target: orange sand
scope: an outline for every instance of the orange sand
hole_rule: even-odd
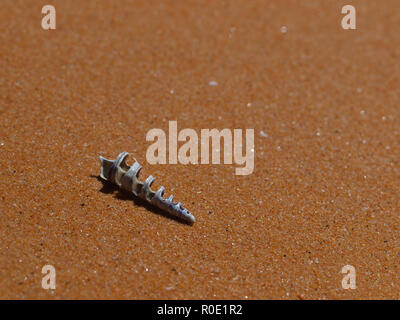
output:
[[[0,16],[0,298],[32,298],[179,299],[192,298],[231,299],[400,298],[399,229],[400,216],[399,79],[400,38],[398,0],[351,0],[357,11],[357,31],[346,31],[341,28],[341,8],[347,1],[121,1],[53,1],[1,0]],[[255,173],[241,177],[234,174],[235,165],[148,165],[145,156],[148,145],[144,137],[151,128],[168,129],[168,120],[178,120],[178,128],[255,128]],[[144,166],[142,177],[152,173],[156,178],[156,187],[162,185],[195,214],[197,222],[191,227],[156,213],[98,180],[100,154],[113,159],[123,150],[130,152]],[[57,9],[57,30],[44,32],[41,27],[41,7],[51,2]],[[46,264],[54,265],[57,272],[57,290],[46,291],[41,288],[41,268]],[[357,290],[343,290],[341,268],[347,264],[353,265],[357,272]],[[218,81],[218,86],[209,86],[211,80]]]

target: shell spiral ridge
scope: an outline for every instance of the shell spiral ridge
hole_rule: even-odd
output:
[[[99,158],[101,163],[100,176],[103,179],[117,185],[121,188],[148,202],[162,210],[171,214],[192,224],[195,222],[195,217],[190,212],[190,211],[183,207],[180,202],[174,204],[172,195],[167,199],[163,197],[165,189],[162,185],[156,192],[151,189],[151,186],[155,178],[151,175],[143,182],[139,180],[139,174],[142,167],[134,158],[134,164],[130,166],[126,164],[126,160],[129,155],[127,152],[121,152],[115,160],[109,160],[101,156]]]

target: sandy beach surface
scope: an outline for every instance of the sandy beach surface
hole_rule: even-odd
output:
[[[357,10],[357,30],[343,30],[341,25],[343,1],[141,1],[63,1],[53,0],[57,15],[57,30],[43,30],[41,8],[51,1],[2,0],[0,10],[0,299],[375,299],[400,298],[400,147],[399,70],[400,49],[398,0],[351,1]],[[255,129],[254,173],[243,176],[235,175],[236,164],[190,165],[179,164],[151,165],[146,160],[146,133],[155,127],[168,131],[168,122],[177,120],[178,128]],[[197,217],[192,227],[163,215],[99,179],[99,155],[114,159],[121,151],[127,151],[144,166],[140,177],[155,176],[155,187],[162,185]],[[41,285],[43,266],[49,264],[56,268],[56,290],[44,290]],[[343,290],[341,269],[346,265],[355,266],[357,289]]]

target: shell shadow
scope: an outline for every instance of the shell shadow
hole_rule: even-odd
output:
[[[113,194],[116,199],[128,201],[129,200],[133,201],[134,205],[137,206],[143,207],[147,210],[154,213],[164,217],[165,218],[170,219],[185,225],[191,226],[193,225],[186,221],[167,213],[160,209],[154,206],[142,199],[137,197],[130,193],[109,182],[104,180],[99,176],[94,175],[90,175],[91,178],[95,178],[103,184],[101,189],[99,191],[105,194]]]

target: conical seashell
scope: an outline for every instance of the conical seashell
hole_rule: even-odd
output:
[[[126,158],[130,155],[126,152],[121,152],[115,160],[109,160],[101,156],[99,157],[101,164],[100,177],[105,180],[117,185],[121,188],[130,192],[157,207],[169,213],[190,223],[195,223],[195,217],[179,203],[174,203],[172,194],[168,199],[163,198],[165,188],[163,186],[155,193],[150,187],[154,180],[153,176],[150,175],[144,182],[140,181],[138,177],[141,167],[139,163],[134,159],[135,163],[131,166],[126,164]]]

